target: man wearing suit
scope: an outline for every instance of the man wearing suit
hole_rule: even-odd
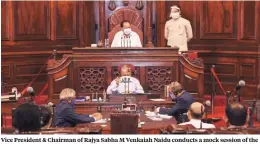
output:
[[[181,84],[177,82],[173,82],[170,86],[171,91],[172,99],[176,101],[176,103],[171,109],[167,108],[163,108],[159,107],[154,111],[160,114],[165,114],[174,116],[178,123],[181,123],[182,121],[182,119],[183,113],[187,113],[188,110],[190,106],[194,101],[194,97],[182,88]]]
[[[57,105],[56,106],[54,118],[54,126],[61,127],[73,127],[80,123],[86,123],[93,122],[102,118],[102,115],[99,113],[95,113],[91,115],[81,115],[74,112],[75,97],[76,97],[74,89],[66,88],[62,90],[60,94],[60,103]]]

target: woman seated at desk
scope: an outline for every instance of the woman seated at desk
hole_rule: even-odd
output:
[[[114,80],[111,83],[108,87],[107,90],[107,94],[131,94],[135,93],[137,94],[144,93],[143,87],[141,85],[138,79],[131,77],[131,68],[127,65],[122,65],[120,73],[121,73],[121,77],[118,77]]]

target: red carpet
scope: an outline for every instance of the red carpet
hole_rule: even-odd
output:
[[[225,127],[226,125],[225,121],[223,119],[224,117],[225,115],[226,97],[225,95],[218,95],[214,97],[214,111],[213,115],[211,114],[209,114],[208,118],[221,118],[222,120],[219,121],[213,124],[217,127]],[[258,122],[256,121],[256,117],[254,114],[254,127],[260,127],[260,122]],[[205,101],[207,100],[210,100],[210,95],[207,95],[204,97]],[[240,100],[243,101],[243,99]]]

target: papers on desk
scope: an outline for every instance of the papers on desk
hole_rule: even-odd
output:
[[[98,120],[94,122],[91,123],[106,123],[108,121],[105,119],[102,119]]]
[[[165,119],[169,119],[173,117],[172,116],[159,114],[158,116],[161,118]]]
[[[149,119],[157,121],[156,120],[158,121],[160,119],[169,119],[173,117],[168,115],[157,114],[153,112],[146,112],[146,114],[145,114]]]
[[[152,101],[159,101],[157,102],[163,101],[167,101],[164,99],[149,99]]]
[[[148,117],[155,117],[157,115],[153,112],[147,112],[145,115]]]
[[[154,121],[162,121],[162,118],[154,117],[147,117],[150,119]]]

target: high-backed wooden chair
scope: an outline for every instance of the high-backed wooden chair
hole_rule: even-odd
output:
[[[144,44],[143,41],[143,17],[141,13],[139,13],[139,11],[135,9],[129,8],[121,8],[117,10],[112,14],[111,15],[108,21],[109,25],[108,39],[109,39],[110,44],[111,44],[113,40],[116,33],[122,30],[120,25],[123,20],[126,20],[130,22],[131,23],[131,27],[132,31],[136,32],[139,35],[142,45]]]
[[[137,114],[121,113],[114,113],[110,115],[111,119],[111,133],[114,134],[136,134],[138,129],[138,121],[139,115]]]

